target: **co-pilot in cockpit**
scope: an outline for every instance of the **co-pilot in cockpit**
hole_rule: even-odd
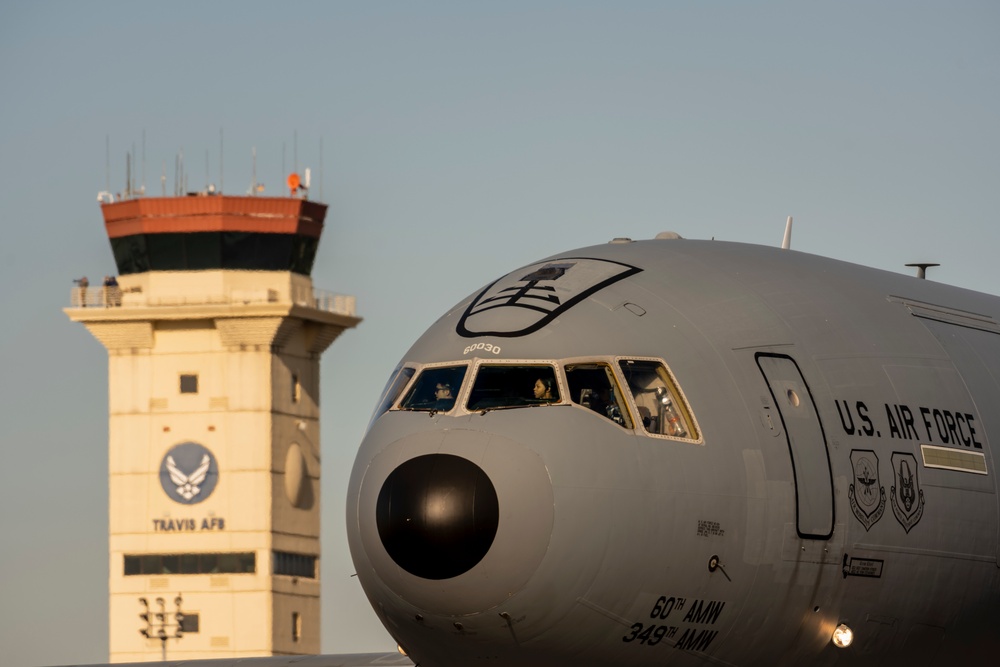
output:
[[[454,408],[456,397],[456,391],[461,385],[467,370],[467,365],[426,368],[417,378],[412,387],[400,405],[400,409],[413,410],[426,410],[436,412],[446,412]],[[404,389],[400,385],[399,390]]]

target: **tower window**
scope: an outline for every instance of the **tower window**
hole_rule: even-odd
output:
[[[293,576],[312,579],[316,579],[316,556],[277,551],[273,552],[273,573],[276,575],[282,575]]]
[[[297,612],[292,612],[292,638],[294,642],[299,642],[301,638],[302,628],[301,619],[301,615]]]
[[[208,553],[186,554],[160,554],[124,555],[124,575],[129,576],[134,575],[205,574],[227,574],[256,573],[256,555],[252,552],[244,553]]]
[[[291,399],[293,403],[298,403],[301,398],[301,385],[299,377],[297,374],[292,374],[291,383]]]
[[[180,374],[180,393],[185,394],[194,394],[198,393],[198,374]]]
[[[180,630],[184,633],[200,633],[200,617],[198,613],[194,613],[184,612],[180,625]]]

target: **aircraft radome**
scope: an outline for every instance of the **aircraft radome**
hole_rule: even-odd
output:
[[[357,455],[348,491],[348,539],[359,579],[380,621],[420,667],[524,667],[704,665],[863,665],[984,664],[1000,652],[997,472],[991,446],[1000,436],[1000,298],[790,250],[726,242],[685,240],[668,234],[654,240],[621,240],[556,255],[513,271],[469,296],[438,320],[408,351],[386,386]],[[345,657],[255,659],[254,665],[337,665],[353,663]]]

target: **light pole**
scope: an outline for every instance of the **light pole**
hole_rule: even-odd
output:
[[[183,635],[183,625],[184,615],[182,611],[182,598],[179,593],[174,602],[176,607],[173,623],[168,617],[165,606],[165,600],[161,597],[156,598],[155,602],[158,607],[158,612],[151,613],[148,601],[145,597],[140,597],[139,601],[143,609],[139,616],[146,625],[138,631],[149,639],[159,639],[161,643],[161,659],[166,662],[166,645],[169,638],[181,639]],[[172,634],[167,633],[172,629]]]

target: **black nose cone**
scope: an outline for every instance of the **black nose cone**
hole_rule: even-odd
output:
[[[499,519],[498,498],[493,485],[483,470],[469,460],[457,456],[442,454],[430,454],[411,459],[398,467],[387,477],[379,493],[376,510],[377,529],[383,545],[396,564],[411,574],[426,579],[439,580],[455,577],[471,569],[486,555],[496,535]]]

